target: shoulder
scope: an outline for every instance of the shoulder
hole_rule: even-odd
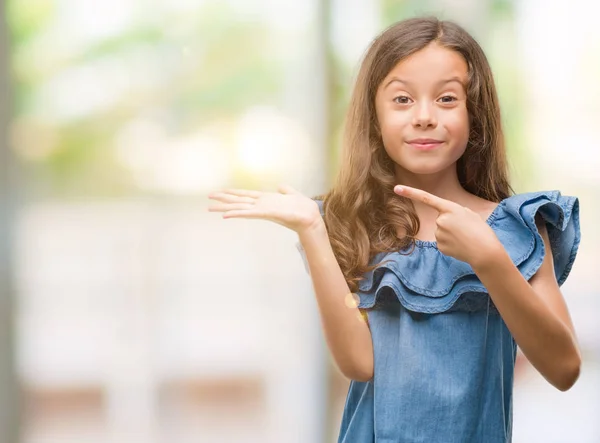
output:
[[[539,191],[519,193],[508,197],[501,201],[498,206],[501,210],[497,216],[508,220],[514,220],[532,228],[538,228],[543,226],[550,225],[563,232],[570,223],[574,223],[579,230],[579,199],[574,196],[563,195],[559,190],[549,190],[547,191]]]
[[[519,193],[517,193],[506,198],[501,203],[512,206],[533,205],[537,207],[544,205],[548,203],[560,206],[561,207],[566,208],[576,203],[578,199],[574,196],[563,195],[560,190],[541,190],[539,191],[534,191]]]
[[[532,228],[534,228],[544,225],[551,225],[560,231],[564,231],[571,224],[573,228],[579,231],[579,199],[575,196],[564,195],[558,190],[544,190],[540,191],[527,192],[515,194],[505,199],[498,205],[500,210],[498,216],[504,216],[504,218],[514,219]]]
[[[543,190],[518,193],[508,196],[499,202],[490,201],[473,195],[474,198],[471,207],[474,211],[483,214],[492,212],[497,208],[501,209],[502,207],[513,208],[518,208],[529,207],[538,208],[548,203],[557,205],[565,209],[569,209],[572,206],[577,203],[577,198],[572,196],[563,196],[559,190]]]
[[[473,200],[469,205],[469,209],[470,209],[480,215],[483,219],[487,219],[496,209],[499,205],[499,202],[490,201],[480,197],[473,195],[472,194]]]
[[[577,253],[581,237],[579,219],[579,201],[577,197],[564,195],[558,190],[519,193],[511,196],[502,201],[491,222],[498,237],[516,263],[523,263],[523,269],[525,277],[530,277],[537,271],[546,253],[544,245],[549,244],[554,263],[555,271],[558,282],[562,284],[569,274]]]

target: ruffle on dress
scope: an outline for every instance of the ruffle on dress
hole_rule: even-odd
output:
[[[417,240],[413,251],[405,250],[379,254],[372,260],[371,264],[381,263],[376,269],[365,274],[358,287],[359,308],[367,309],[374,307],[382,295],[388,296],[393,293],[406,310],[431,314],[452,310],[461,303],[463,310],[477,310],[476,306],[487,306],[487,291],[469,264],[446,255],[439,251],[435,242]],[[486,221],[505,248],[514,264],[528,281],[541,266],[545,255],[545,245],[534,221],[538,212],[546,224],[553,257],[555,273],[559,285],[563,284],[569,274],[575,259],[581,238],[579,220],[579,202],[576,197],[563,196],[558,190],[516,194],[500,202]],[[299,243],[298,247],[308,271],[306,258]],[[323,205],[321,201],[317,202],[323,214]]]
[[[409,254],[403,251],[380,254],[374,258],[373,263],[382,263],[377,269],[366,274],[358,286],[359,308],[373,308],[381,294],[391,290],[406,310],[423,313],[440,313],[450,310],[464,293],[471,296],[488,293],[469,264],[443,254],[438,250],[435,242],[417,241],[414,250]],[[544,242],[536,226],[535,218],[538,212],[546,223],[552,251],[555,272],[559,286],[565,281],[573,265],[580,241],[579,204],[577,197],[562,196],[559,191],[542,191],[511,196],[499,203],[487,221],[523,276],[528,280],[535,274],[542,264],[545,254]]]

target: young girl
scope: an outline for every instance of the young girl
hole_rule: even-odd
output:
[[[581,358],[574,329],[560,289],[571,269],[580,241],[578,199],[552,191],[512,195],[508,179],[498,100],[490,67],[481,48],[469,34],[454,23],[427,18],[398,22],[374,40],[363,61],[352,96],[346,126],[341,168],[335,185],[326,195],[313,200],[284,185],[277,193],[242,190],[218,191],[209,197],[217,201],[209,210],[223,212],[223,218],[263,218],[296,231],[313,284],[328,346],[341,372],[351,380],[341,427],[339,442],[418,443],[498,443],[511,441],[513,375],[517,345],[546,380],[562,392],[569,389],[579,377]]]

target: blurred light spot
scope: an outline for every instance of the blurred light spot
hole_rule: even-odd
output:
[[[150,121],[141,120],[129,124],[118,137],[116,145],[117,157],[122,164],[131,170],[136,184],[143,189],[151,189],[182,194],[203,192],[224,186],[229,179],[230,173],[226,150],[218,137],[201,132],[177,138],[169,139],[161,126]]]
[[[95,1],[63,0],[58,3],[58,11],[56,24],[57,28],[61,29],[61,33],[78,43],[79,47],[86,46],[95,42],[121,33],[134,23],[139,2],[135,0],[111,0]]]
[[[169,190],[176,193],[191,193],[209,190],[213,188],[222,186],[229,177],[229,171],[223,147],[219,139],[199,133],[182,139],[172,141],[168,146],[169,155],[168,159],[162,167],[157,170],[156,183],[161,189]]]
[[[249,110],[240,120],[237,135],[237,148],[238,158],[241,168],[245,171],[259,176],[263,174],[274,177],[279,181],[284,180],[289,183],[297,179],[303,172],[310,159],[310,143],[306,133],[297,122],[280,114],[277,110],[266,107],[256,107]]]
[[[151,121],[143,120],[139,119],[125,125],[117,137],[117,157],[121,164],[132,170],[140,171],[143,170],[151,170],[155,168],[160,156],[160,146],[166,142],[166,135],[162,126]]]
[[[357,308],[359,303],[359,298],[357,294],[353,293],[350,293],[346,295],[345,299],[345,303],[347,307],[352,308]]]
[[[69,120],[79,118],[108,109],[112,109],[113,105],[126,97],[132,85],[131,77],[127,67],[123,63],[123,59],[103,59],[66,69],[61,72],[41,86],[36,105],[37,111],[43,113],[54,120]]]
[[[59,145],[59,136],[55,127],[50,124],[34,118],[22,117],[12,122],[9,129],[10,135],[10,143],[12,148],[20,158],[28,160],[43,160],[50,156]]]

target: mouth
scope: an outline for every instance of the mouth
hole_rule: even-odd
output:
[[[418,138],[420,139],[413,139],[405,142],[414,148],[420,150],[431,150],[436,148],[443,144],[443,141],[435,139]]]

